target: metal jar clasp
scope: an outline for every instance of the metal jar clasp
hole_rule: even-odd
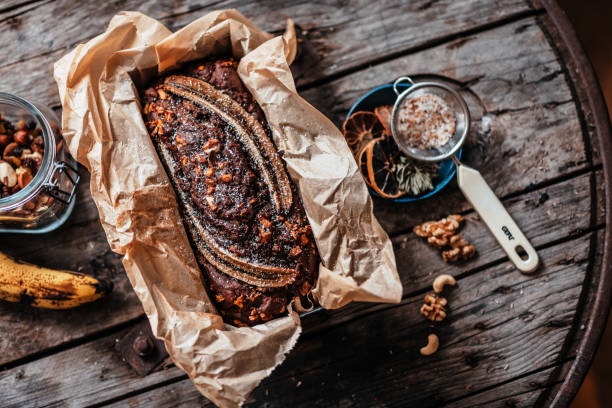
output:
[[[64,161],[60,161],[54,164],[54,168],[48,182],[44,184],[44,187],[50,196],[59,201],[65,204],[69,204],[74,198],[80,177],[79,171]],[[70,191],[63,190],[60,185],[62,174],[65,174],[68,179],[72,183],[72,187]]]

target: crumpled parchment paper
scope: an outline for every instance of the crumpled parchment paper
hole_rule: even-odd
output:
[[[225,324],[210,301],[179,213],[175,195],[143,122],[138,92],[148,81],[187,62],[211,56],[232,54],[240,60],[238,73],[263,109],[278,149],[282,151],[290,175],[297,186],[313,230],[321,258],[319,277],[313,293],[323,308],[337,308],[353,301],[400,302],[402,290],[390,240],[372,214],[372,202],[356,164],[339,130],[325,117],[297,94],[289,66],[296,54],[296,36],[291,20],[283,37],[275,37],[260,30],[234,9],[208,13],[174,34],[156,20],[136,12],[121,12],[112,19],[106,32],[77,47],[55,64],[54,71],[63,107],[63,133],[71,154],[91,172],[91,191],[112,250],[123,255],[125,269],[150,321],[154,334],[163,340],[174,363],[187,373],[200,392],[221,407],[239,407],[257,384],[282,362],[297,340],[301,331],[299,316],[294,312],[261,325],[240,328]]]

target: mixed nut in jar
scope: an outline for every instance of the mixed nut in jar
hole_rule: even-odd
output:
[[[33,104],[21,98],[5,93],[0,93],[0,232],[35,233],[43,233],[56,229],[68,218],[74,206],[76,189],[79,179],[76,163],[66,150],[64,141],[61,135],[59,122],[53,111],[46,107]]]

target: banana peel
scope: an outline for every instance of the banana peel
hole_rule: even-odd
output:
[[[76,307],[99,299],[112,291],[113,285],[111,281],[98,279],[77,272],[51,269],[17,261],[0,252],[0,300],[27,304],[37,308],[54,309],[67,309]]]

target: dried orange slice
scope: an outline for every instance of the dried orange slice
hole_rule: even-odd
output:
[[[397,198],[405,194],[400,189],[396,174],[395,168],[400,159],[401,153],[394,143],[393,139],[387,136],[372,140],[367,146],[365,150],[368,177],[370,181],[370,186],[381,196],[385,198]]]
[[[367,185],[371,187],[371,184],[368,175],[367,162],[366,155],[366,151],[368,147],[372,142],[373,141],[370,141],[362,148],[358,154],[356,159],[362,175],[364,180]]]
[[[356,112],[349,117],[343,124],[342,129],[345,138],[353,154],[356,158],[366,144],[370,141],[383,135],[384,127],[376,115],[371,112]]]
[[[375,108],[374,112],[375,114],[383,125],[387,135],[391,136],[391,118],[393,109],[393,105],[386,105]]]

